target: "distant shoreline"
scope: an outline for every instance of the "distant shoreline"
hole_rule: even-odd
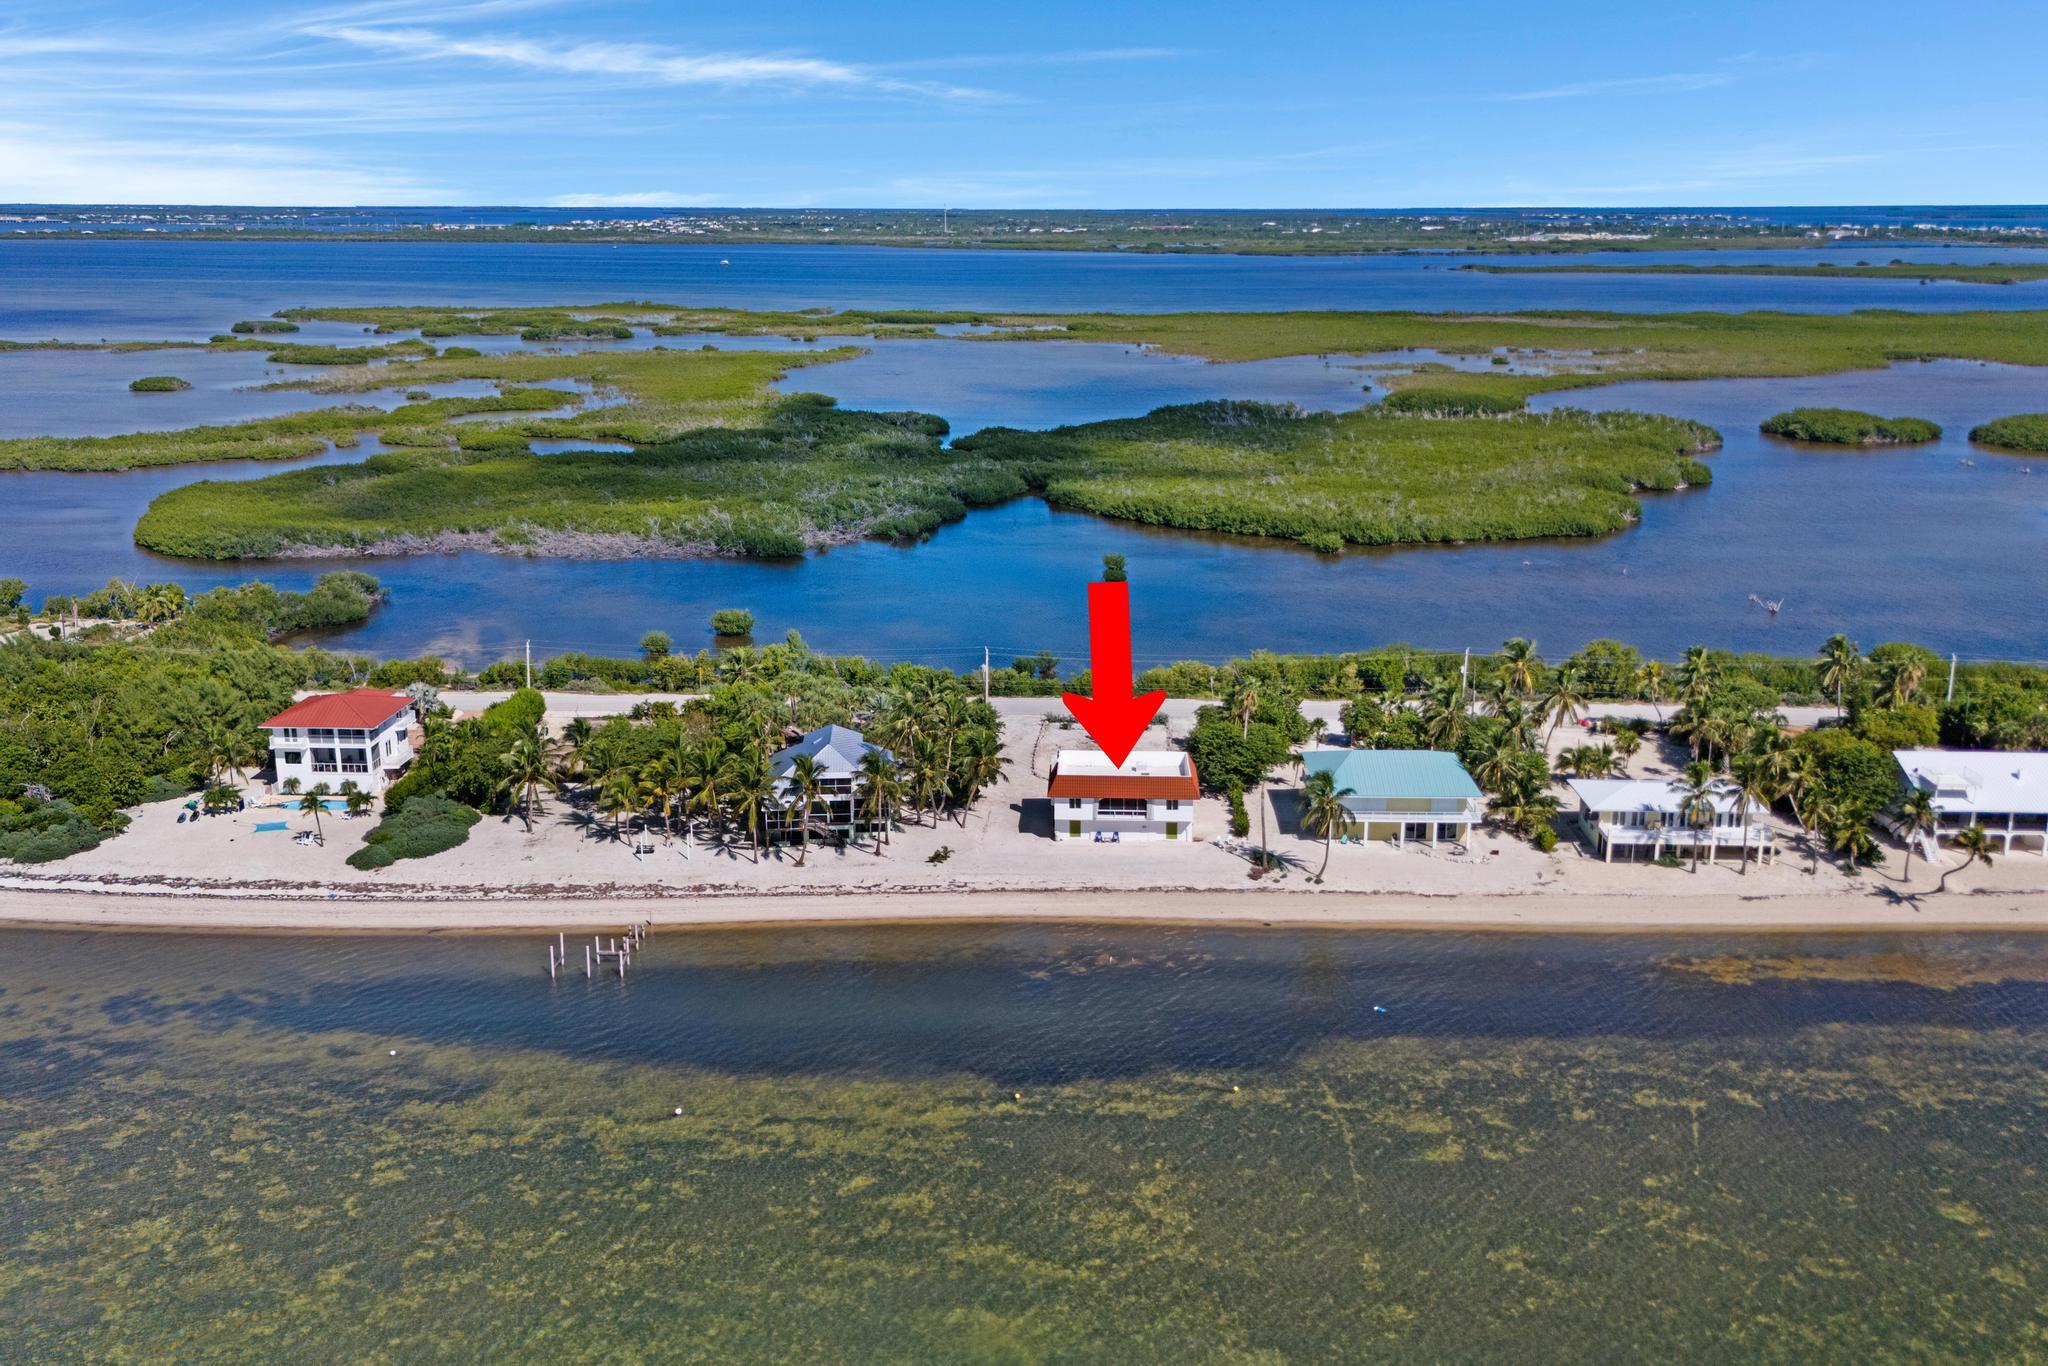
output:
[[[108,893],[0,889],[0,925],[21,928],[99,928],[239,933],[527,933],[613,931],[639,921],[658,929],[993,924],[1140,924],[1451,932],[1812,934],[1927,932],[2048,932],[2048,892],[1956,892],[1913,900],[1835,894],[1756,897],[1727,894],[1670,897],[1569,893],[1436,896],[1338,892],[989,890],[874,893],[827,890],[765,894],[621,897],[610,892],[484,901],[331,899],[314,895],[242,896],[144,892]]]

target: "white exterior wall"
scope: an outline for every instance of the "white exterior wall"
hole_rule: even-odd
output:
[[[309,728],[270,728],[270,744],[278,789],[295,778],[302,793],[323,782],[338,795],[344,781],[353,782],[356,789],[377,795],[412,761],[412,709],[408,708],[373,730]],[[352,751],[363,752],[361,761],[344,755]],[[331,751],[332,760],[323,762],[319,755]]]
[[[1113,833],[1118,841],[1193,841],[1194,801],[1185,799],[1147,801],[1145,815],[1103,814],[1096,799],[1056,799],[1052,802],[1055,840],[1095,841],[1100,832],[1105,843]]]

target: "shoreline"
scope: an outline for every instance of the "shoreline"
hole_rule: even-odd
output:
[[[327,933],[515,933],[617,929],[636,920],[660,929],[989,924],[1137,924],[1458,932],[1807,934],[1925,932],[2048,932],[2048,892],[1960,892],[1933,899],[1830,895],[1650,897],[1575,893],[1431,895],[1257,890],[1203,891],[950,890],[866,892],[831,889],[777,894],[733,893],[685,898],[557,895],[489,900],[420,900],[147,892],[115,893],[0,888],[0,927]]]

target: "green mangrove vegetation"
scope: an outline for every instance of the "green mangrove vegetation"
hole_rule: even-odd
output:
[[[375,456],[358,465],[322,467],[244,483],[200,482],[174,489],[151,504],[136,528],[137,543],[169,553],[222,559],[310,551],[391,550],[457,543],[539,553],[610,555],[658,553],[797,556],[818,545],[866,536],[914,538],[963,515],[968,506],[998,502],[1026,491],[1021,478],[989,461],[951,456],[939,447],[945,423],[925,415],[840,412],[818,396],[798,396],[764,407],[747,425],[702,427],[632,453],[580,452],[536,457],[523,446],[464,450],[422,449]]]
[[[1635,492],[1704,485],[1712,476],[1693,456],[1719,446],[1718,434],[1698,423],[1632,413],[1592,414],[1574,411],[1494,417],[1431,417],[1373,408],[1334,416],[1254,403],[1216,402],[1163,408],[1143,418],[1102,422],[1038,433],[995,428],[960,440],[955,448],[1016,471],[1051,504],[1154,525],[1290,539],[1332,553],[1346,546],[1604,534],[1625,528],[1640,514]]]
[[[1933,422],[1909,417],[1885,418],[1859,410],[1808,407],[1784,411],[1764,420],[1759,427],[1766,434],[1813,443],[1859,446],[1918,444],[1939,440],[1942,428]]]
[[[131,392],[142,393],[161,393],[185,391],[193,387],[190,382],[180,377],[169,375],[154,375],[136,378],[127,386]]]
[[[239,423],[101,437],[40,437],[0,439],[0,469],[40,469],[101,471],[228,460],[291,460],[322,453],[331,445],[345,449],[356,447],[365,433],[377,435],[394,445],[488,438],[492,429],[450,427],[448,419],[468,414],[552,410],[573,396],[555,388],[509,387],[494,395],[443,398],[409,403],[389,411],[355,403]]]
[[[520,449],[410,451],[252,481],[195,483],[161,494],[137,524],[137,542],[159,552],[210,558],[461,545],[556,554],[684,553],[789,556],[843,539],[920,537],[975,507],[1034,492],[1063,507],[1183,529],[1293,538],[1319,549],[1418,542],[1601,534],[1624,529],[1639,513],[1634,491],[1703,485],[1711,476],[1692,456],[1719,444],[1709,427],[1639,414],[1524,413],[1492,418],[1436,418],[1375,410],[1331,417],[1258,404],[1222,402],[1163,409],[1147,417],[1039,433],[991,429],[941,450],[942,420],[921,415],[840,412],[815,395],[777,402],[755,426],[705,429],[629,454],[585,452],[539,457]]]
[[[1969,433],[1969,440],[1986,446],[2021,452],[2048,452],[2048,412],[2008,416],[1975,426]]]
[[[848,348],[796,354],[651,350],[600,355],[468,354],[337,366],[309,378],[293,378],[269,386],[331,396],[398,388],[411,394],[426,385],[467,380],[497,383],[498,394],[413,401],[389,411],[361,405],[343,405],[239,423],[106,437],[0,439],[0,468],[106,470],[233,459],[292,459],[317,454],[330,445],[352,449],[365,436],[377,436],[387,444],[423,448],[523,448],[526,438],[588,438],[655,444],[698,427],[745,423],[763,412],[772,382],[798,367],[846,358],[856,352]],[[553,411],[575,399],[576,384],[618,401],[568,416],[519,419],[513,415]],[[513,419],[468,425],[451,419],[485,412]]]
[[[230,329],[231,333],[238,335],[280,335],[296,333],[300,330],[298,324],[280,317],[238,321]]]

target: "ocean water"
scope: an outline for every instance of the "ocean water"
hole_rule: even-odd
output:
[[[2044,259],[2042,249],[1875,244],[1810,250],[1587,253],[1566,258],[1415,255],[1320,258],[1155,255],[857,247],[442,243],[0,240],[0,338],[84,340],[204,340],[229,322],[295,306],[591,304],[625,300],[762,309],[867,308],[1133,312],[1382,309],[1437,311],[1558,309],[1842,312],[1857,309],[2030,309],[2048,306],[2048,281],[2006,286],[1801,278],[1549,275],[1497,276],[1456,269],[1468,263],[1688,263],[1928,260],[1993,261]]]
[[[0,999],[0,1354],[9,1359],[1173,1359],[2024,1359],[2039,1352],[2048,1261],[2042,1138],[2048,1115],[2048,938],[1587,937],[1041,926],[656,933],[625,980],[546,979],[540,938],[243,938],[10,931]]]

